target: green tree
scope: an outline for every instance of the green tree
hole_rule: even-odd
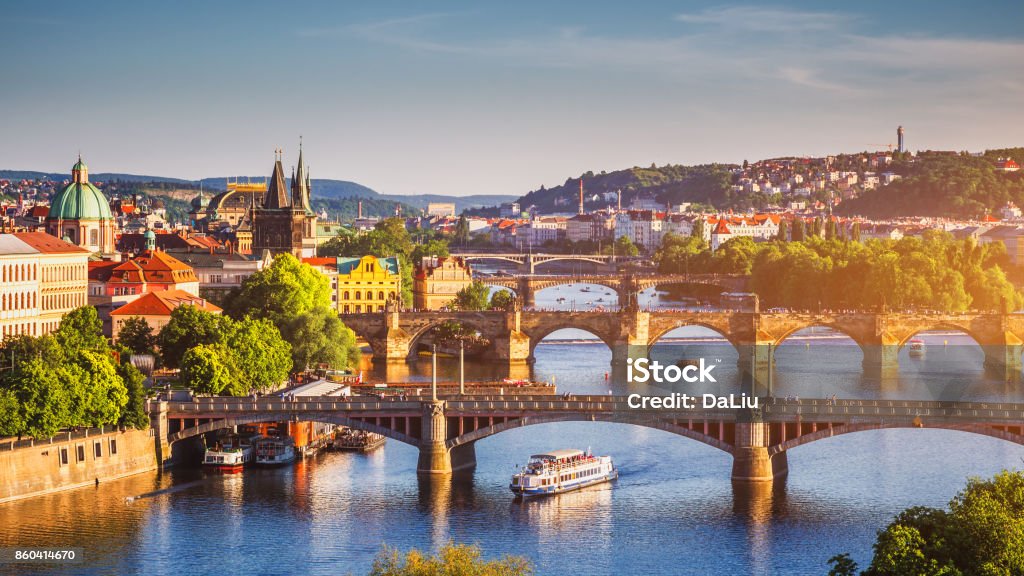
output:
[[[155,354],[156,338],[151,327],[146,320],[140,317],[130,317],[124,320],[118,333],[118,344],[125,346],[131,354],[143,355],[144,354]]]
[[[616,239],[614,243],[614,254],[618,256],[637,256],[640,251],[638,247],[634,245],[631,239],[627,236],[623,235]]]
[[[40,359],[52,366],[58,366],[64,363],[66,356],[63,349],[53,335],[48,334],[38,337],[23,335],[17,335],[4,340],[0,353],[2,357],[0,364],[6,367],[13,367],[25,361],[33,359]]]
[[[140,429],[148,428],[151,419],[145,409],[146,393],[143,385],[144,375],[129,362],[123,362],[118,368],[118,373],[124,384],[127,395],[127,402],[122,411],[119,423],[124,426]]]
[[[73,422],[80,425],[97,426],[117,423],[120,419],[122,410],[129,400],[126,386],[109,354],[84,349],[79,351],[71,366],[73,378],[68,387],[76,393],[72,395],[73,401],[72,412],[76,417]]]
[[[102,322],[99,318],[95,307],[87,305],[74,309],[61,319],[58,329],[53,333],[57,342],[66,353],[70,354],[82,349],[104,351],[108,348],[107,341],[103,334]]]
[[[281,383],[285,382],[292,367],[291,347],[282,337],[277,327],[267,319],[254,319],[247,317],[232,324],[225,342],[232,357],[231,365],[236,368],[232,382],[231,390],[237,395],[249,394],[255,391],[266,392],[278,388]]]
[[[831,568],[827,576],[857,576],[858,564],[849,555],[845,553],[836,555],[829,559],[828,562]]]
[[[534,573],[532,566],[526,558],[511,556],[505,556],[498,560],[485,560],[479,547],[449,543],[440,549],[436,555],[427,555],[413,549],[403,555],[396,549],[384,547],[375,558],[369,576],[527,576]]]
[[[184,305],[173,310],[168,324],[161,329],[158,338],[163,364],[168,367],[174,369],[179,368],[186,352],[193,347],[205,344],[214,344],[222,341],[225,335],[225,325],[228,319],[190,305]]]
[[[511,310],[514,304],[515,298],[511,292],[507,290],[498,290],[491,295],[489,308],[500,310]]]
[[[270,319],[280,329],[284,322],[317,308],[331,308],[330,284],[327,277],[309,265],[301,262],[288,252],[276,256],[270,266],[248,277],[243,283],[240,291],[226,303],[228,315],[237,320],[247,317]]]
[[[465,215],[464,214],[459,217],[453,233],[453,238],[459,245],[464,246],[468,242],[470,234],[469,224]]]
[[[34,358],[21,363],[4,376],[3,386],[16,400],[19,409],[9,427],[18,429],[8,431],[16,434],[19,438],[25,435],[40,438],[50,437],[71,423],[71,403],[67,388],[68,380],[61,371],[38,358]]]
[[[232,371],[230,355],[227,349],[221,344],[201,344],[190,348],[186,351],[181,361],[181,370],[179,376],[181,384],[199,393],[220,394],[232,386]]]
[[[783,241],[789,241],[789,225],[788,221],[784,220],[780,220],[779,225],[778,231],[775,237],[776,240]]]
[[[287,321],[281,335],[291,343],[292,370],[296,372],[321,365],[326,365],[337,369],[352,368],[358,366],[360,351],[356,344],[355,334],[341,322],[337,315],[327,309],[319,308]]]
[[[691,232],[691,236],[699,239],[703,241],[705,237],[705,220],[703,216],[699,216],[693,223],[693,226]]]
[[[20,436],[26,429],[26,414],[15,392],[4,388],[0,388],[0,436]]]
[[[458,310],[467,311],[477,311],[489,309],[490,299],[490,288],[482,282],[478,280],[474,281],[457,292],[456,296],[452,303],[452,307]]]

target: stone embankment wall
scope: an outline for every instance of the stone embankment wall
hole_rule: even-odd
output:
[[[106,428],[67,433],[50,439],[0,443],[0,503],[86,486],[156,469],[158,465],[153,430],[121,430]]]

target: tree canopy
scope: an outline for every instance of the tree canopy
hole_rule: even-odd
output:
[[[386,547],[375,557],[369,576],[453,576],[457,575],[474,576],[527,576],[533,573],[532,565],[523,557],[505,556],[497,560],[483,560],[481,549],[477,546],[448,543],[440,549],[436,555],[428,555],[414,549],[404,554],[395,549]]]

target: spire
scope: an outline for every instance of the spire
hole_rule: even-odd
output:
[[[277,209],[289,207],[288,196],[287,196],[282,164],[281,159],[281,149],[275,150],[275,163],[272,175],[263,200],[263,208],[268,209]]]
[[[72,168],[72,181],[77,184],[83,184],[88,183],[88,169],[82,160],[80,151],[79,153],[77,161]]]
[[[292,198],[292,206],[296,208],[301,208],[311,213],[310,202],[309,198],[310,194],[310,182],[307,168],[304,162],[301,135],[300,137],[299,154],[297,170],[293,175],[291,188]]]

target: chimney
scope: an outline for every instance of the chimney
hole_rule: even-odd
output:
[[[361,199],[358,203],[358,209],[357,218],[361,219],[362,217],[362,202]]]
[[[580,180],[579,199],[579,206],[578,213],[583,215],[584,211],[584,200],[583,196],[584,192],[583,185],[583,179],[581,176]]]

